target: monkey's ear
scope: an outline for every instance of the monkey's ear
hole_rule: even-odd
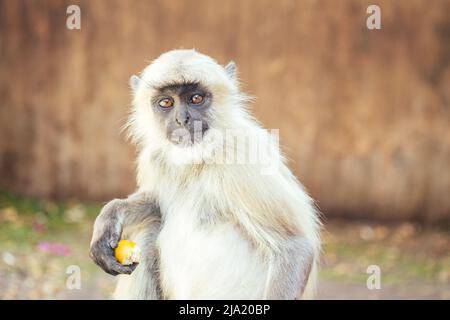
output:
[[[231,79],[236,80],[237,74],[237,67],[234,61],[231,61],[225,66],[225,70],[227,74]]]
[[[138,75],[132,75],[129,80],[129,84],[133,92],[135,92],[137,89],[141,80]]]

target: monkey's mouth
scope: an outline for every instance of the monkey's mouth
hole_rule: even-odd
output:
[[[179,128],[171,132],[168,138],[175,145],[188,147],[202,142],[206,133],[209,128],[205,122],[200,128],[194,126],[190,128],[182,127],[184,128]]]

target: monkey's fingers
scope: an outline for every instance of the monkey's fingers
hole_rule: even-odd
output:
[[[97,241],[90,249],[90,256],[95,263],[99,266],[106,272],[113,275],[118,273],[110,268],[117,262],[115,259],[113,249],[109,245],[107,241]]]
[[[121,264],[116,261],[109,266],[109,268],[110,270],[117,274],[130,274],[134,271],[138,264],[136,263],[135,263],[131,265],[126,265],[126,266]]]
[[[90,252],[90,256],[98,266],[100,266],[103,270],[109,274],[113,275],[124,274],[131,274],[137,266],[137,262],[131,265],[122,265],[115,259],[113,249],[109,246],[107,242],[102,242],[97,244],[92,247]]]
[[[115,276],[119,274],[131,274],[134,270],[136,266],[135,265],[125,266],[116,261],[114,257],[108,256],[103,256],[102,258],[94,260],[97,265],[99,266],[107,273]]]

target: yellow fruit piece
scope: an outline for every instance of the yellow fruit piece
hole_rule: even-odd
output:
[[[138,263],[140,259],[140,256],[141,252],[139,247],[133,241],[127,240],[120,240],[117,247],[116,247],[114,251],[116,260],[123,265],[130,265],[134,263]]]

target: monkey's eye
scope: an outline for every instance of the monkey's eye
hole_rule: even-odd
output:
[[[197,105],[202,103],[204,99],[204,96],[203,96],[199,94],[195,94],[190,97],[190,103]]]
[[[169,108],[173,107],[174,103],[173,99],[169,98],[164,98],[158,101],[158,105],[162,108]]]

